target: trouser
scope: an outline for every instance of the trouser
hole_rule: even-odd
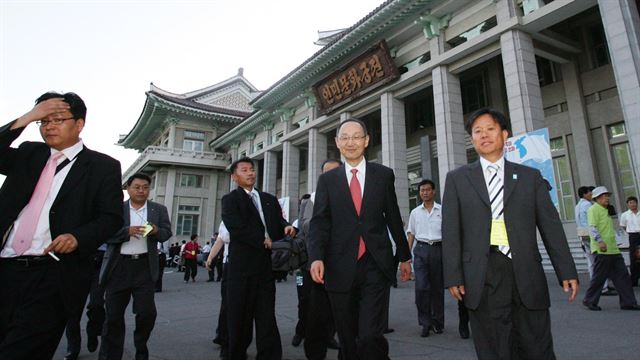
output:
[[[163,287],[162,285],[163,283],[163,279],[164,269],[166,265],[167,257],[166,253],[160,252],[158,255],[159,264],[158,271],[158,277],[155,284],[155,288],[156,292],[161,292]]]
[[[581,242],[581,246],[587,260],[590,279],[592,279],[594,275],[594,266],[596,253],[591,253],[590,242],[590,236],[580,236]],[[606,279],[603,285],[602,290],[606,290],[611,285],[608,279]]]
[[[620,306],[627,306],[636,305],[637,303],[631,284],[630,278],[623,258],[621,254],[611,255],[607,255],[597,254],[595,259],[594,270],[594,276],[591,280],[583,301],[583,303],[597,305],[600,297],[602,285],[607,278],[611,279],[615,286],[619,296]]]
[[[550,326],[550,318],[548,309],[538,310],[527,309],[521,301],[515,281],[511,260],[497,250],[492,249],[489,256],[484,287],[479,306],[475,310],[469,309],[470,321],[474,344],[479,360],[498,359],[504,360],[515,359],[534,359],[538,360],[555,359]]]
[[[640,247],[640,233],[629,233],[629,252],[630,268],[630,272],[631,282],[632,286],[637,286],[640,278],[640,259],[638,259],[637,252],[638,247]]]
[[[442,263],[442,247],[440,241],[431,245],[424,242],[418,241],[413,251],[414,260],[415,282],[415,301],[417,308],[419,325],[426,327],[432,326],[440,328],[444,328],[444,289]]]
[[[295,330],[297,335],[304,338],[304,350],[308,360],[325,359],[327,350],[327,342],[333,339],[335,328],[326,290],[322,284],[315,283],[312,279],[309,271],[302,268],[296,276],[298,299],[298,322]]]
[[[106,285],[105,301],[106,307],[106,320],[102,336],[102,343],[100,349],[100,359],[117,360],[122,359],[125,333],[125,323],[124,314],[131,298],[133,298],[133,311],[135,317],[134,343],[136,350],[136,359],[148,359],[149,355],[147,343],[155,324],[157,313],[154,300],[155,288],[149,269],[148,257],[133,259],[120,255],[119,261],[111,273]]]
[[[192,280],[195,280],[195,278],[197,274],[197,260],[195,259],[185,259],[185,268],[184,281],[188,281],[190,276]]]

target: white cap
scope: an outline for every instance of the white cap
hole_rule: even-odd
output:
[[[605,186],[599,186],[595,188],[594,188],[592,192],[592,198],[594,198],[594,199],[604,194],[610,194],[610,193]]]

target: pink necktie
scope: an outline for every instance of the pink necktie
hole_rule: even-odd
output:
[[[40,177],[30,200],[21,216],[20,222],[16,230],[13,241],[12,246],[17,255],[21,255],[30,248],[40,216],[52,184],[54,178],[58,160],[65,155],[61,152],[59,152],[50,156],[50,157],[41,173]]]
[[[360,215],[362,202],[362,198],[361,187],[358,179],[356,175],[358,171],[357,169],[351,169],[352,177],[350,184],[350,191],[352,199],[358,216]],[[363,240],[362,235],[359,239],[358,260],[363,256],[366,251],[364,240]]]

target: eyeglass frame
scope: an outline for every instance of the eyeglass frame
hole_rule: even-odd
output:
[[[362,135],[354,135],[350,137],[346,136],[336,136],[336,139],[341,142],[345,143],[349,141],[359,142],[364,140],[364,139],[369,136],[366,134]]]
[[[69,120],[74,120],[76,119],[72,117],[72,118],[59,119],[45,120],[37,120],[36,123],[38,126],[43,127],[44,127],[50,124],[56,126],[57,126],[61,125],[64,121]]]

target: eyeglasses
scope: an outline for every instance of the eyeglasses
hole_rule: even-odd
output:
[[[135,191],[145,191],[145,192],[150,190],[150,186],[132,186],[131,188]]]
[[[68,118],[64,119],[60,119],[44,120],[40,120],[36,121],[36,124],[41,127],[44,127],[50,124],[53,125],[57,126],[62,124],[65,121],[70,120],[74,120],[74,118]]]
[[[342,142],[346,142],[350,141],[359,142],[365,139],[367,135],[355,135],[350,137],[348,136],[343,136],[337,137],[338,141]]]

